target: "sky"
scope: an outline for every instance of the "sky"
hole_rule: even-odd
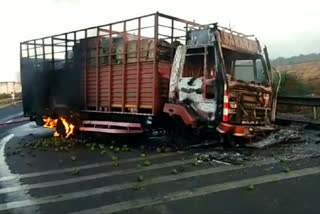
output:
[[[253,34],[259,39],[261,44],[268,46],[271,59],[281,56],[288,57],[301,54],[320,53],[320,2],[316,0],[232,0],[199,0],[195,1],[187,0],[123,0],[119,1],[113,0],[9,0],[0,2],[0,25],[2,29],[0,35],[0,58],[1,62],[0,81],[17,81],[20,75],[19,54],[19,43],[28,40],[57,34],[65,32],[113,22],[156,12],[156,11],[188,20],[194,20],[201,24],[217,22],[223,26],[232,27],[232,29],[246,34]]]

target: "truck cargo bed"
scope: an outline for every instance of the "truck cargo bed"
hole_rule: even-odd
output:
[[[96,68],[91,68],[87,70],[86,92],[87,100],[86,109],[112,111],[141,112],[152,113],[153,105],[157,110],[167,98],[168,94],[168,87],[170,71],[170,63],[166,62],[159,62],[157,66],[157,71],[154,77],[153,66],[153,62],[141,62],[138,69],[137,63],[130,63],[126,64],[125,68],[121,65],[116,65],[111,68],[108,66],[104,66],[99,69],[98,78],[97,77]]]
[[[173,57],[177,46],[186,44],[186,32],[190,29],[198,28],[202,25],[160,13],[155,13],[126,20],[37,39],[27,41],[20,43],[21,69],[21,79],[23,91],[23,103],[25,115],[31,118],[38,118],[42,115],[59,115],[63,112],[83,112],[122,113],[137,115],[155,115],[161,112],[162,108],[168,97],[169,79]]]

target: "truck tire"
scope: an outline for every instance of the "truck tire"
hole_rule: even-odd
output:
[[[231,134],[221,134],[219,135],[220,139],[220,143],[225,147],[230,148],[234,148],[236,146],[236,142],[234,138]]]
[[[191,127],[186,126],[180,118],[175,118],[170,121],[166,130],[169,143],[176,147],[180,149],[191,145],[198,144],[201,142],[201,137],[197,134],[195,132]]]

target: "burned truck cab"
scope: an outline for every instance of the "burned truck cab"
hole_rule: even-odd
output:
[[[184,125],[190,127],[194,130],[208,129],[212,131],[216,130],[223,135],[227,135],[243,137],[255,137],[258,133],[272,130],[271,124],[272,116],[273,104],[272,100],[273,96],[271,84],[271,75],[266,62],[262,54],[258,40],[254,40],[245,35],[223,28],[218,27],[217,23],[200,29],[192,30],[187,33],[187,41],[185,46],[178,47],[175,56],[171,72],[169,92],[169,97],[170,103],[165,104],[164,111],[172,117],[180,118]]]

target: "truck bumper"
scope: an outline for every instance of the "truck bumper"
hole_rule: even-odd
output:
[[[270,126],[251,126],[237,125],[225,123],[220,123],[217,128],[216,128],[219,133],[224,134],[230,134],[234,136],[248,138],[254,137],[260,134],[267,133],[265,132],[270,132],[274,130],[274,128]]]

